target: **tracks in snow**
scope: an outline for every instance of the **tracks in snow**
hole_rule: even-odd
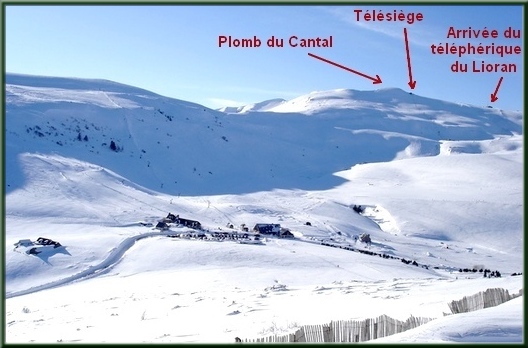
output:
[[[126,252],[139,240],[146,238],[158,236],[165,236],[175,233],[172,231],[168,232],[151,232],[129,237],[124,240],[115,248],[111,252],[103,261],[98,264],[71,276],[27,289],[6,294],[5,298],[11,298],[61,286],[80,280],[89,279],[100,275],[108,271],[113,267],[120,262]],[[364,211],[363,215],[371,219],[378,224],[383,231],[393,233],[398,233],[400,232],[394,220],[388,211],[380,206],[367,206]],[[336,233],[334,226],[325,226],[330,233]]]
[[[24,290],[8,293],[6,293],[6,299],[36,292],[61,286],[83,279],[88,279],[103,274],[119,263],[126,252],[139,240],[150,237],[163,236],[174,234],[174,230],[169,232],[151,232],[129,237],[124,240],[115,248],[109,254],[106,259],[105,259],[97,265],[91,266],[87,269],[71,276],[44,284],[40,285]]]

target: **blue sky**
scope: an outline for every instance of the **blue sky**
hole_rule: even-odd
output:
[[[83,6],[6,6],[5,55],[7,72],[52,76],[106,79],[143,88],[166,96],[198,103],[212,108],[241,105],[276,98],[290,99],[309,92],[342,88],[364,90],[397,87],[410,92],[403,28],[407,28],[413,78],[417,83],[413,93],[428,97],[475,105],[490,105],[490,95],[503,77],[494,107],[513,110],[523,110],[523,54],[501,58],[496,56],[462,57],[432,55],[430,45],[442,43],[500,45],[522,45],[523,39],[504,39],[501,34],[509,27],[523,29],[523,6],[464,5],[445,5],[439,6],[376,5],[318,6],[314,5],[292,6],[181,6],[109,6],[105,5]],[[401,22],[373,22],[357,21],[354,9],[374,10],[422,13],[424,20],[412,24]],[[517,67],[517,73],[452,73],[449,66],[456,60],[469,64],[471,71],[471,61],[495,63],[514,63]],[[333,37],[333,48],[303,48],[297,47],[269,48],[264,43],[271,35],[287,40],[294,35],[300,38]],[[499,39],[446,39],[450,26],[460,29],[497,29],[500,35]],[[237,39],[259,37],[264,44],[258,48],[234,48],[218,47],[219,35],[230,35]],[[371,80],[338,68],[310,57],[309,52],[373,77],[379,75],[384,83],[373,85]]]

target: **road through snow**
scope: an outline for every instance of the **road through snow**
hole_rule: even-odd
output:
[[[48,283],[40,285],[24,290],[7,293],[5,299],[24,295],[47,289],[65,285],[82,279],[88,279],[100,275],[109,270],[119,262],[127,251],[139,240],[150,237],[159,236],[165,236],[174,234],[174,231],[169,231],[167,232],[150,232],[141,234],[126,238],[115,248],[108,255],[102,262],[95,266],[91,266],[87,269],[71,276]]]

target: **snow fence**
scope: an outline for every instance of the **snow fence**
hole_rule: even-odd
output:
[[[253,339],[246,339],[245,342],[252,343],[306,342],[314,343],[333,342],[363,342],[392,335],[412,329],[424,324],[435,319],[431,318],[416,317],[412,316],[405,321],[394,319],[386,315],[381,316],[360,321],[333,321],[328,324],[318,325],[304,325],[295,332],[285,335],[275,335]],[[510,295],[508,290],[500,288],[491,288],[471,296],[466,296],[462,299],[453,301],[448,305],[453,314],[468,312],[496,306],[515,298],[523,295],[522,289],[516,294]]]
[[[320,343],[327,342],[363,342],[387,336],[406,331],[419,326],[434,319],[410,316],[411,317],[405,321],[394,319],[386,315],[359,321],[350,320],[346,321],[333,321],[328,324],[318,325],[304,325],[294,333],[280,336],[276,335],[254,339],[246,339],[245,342],[254,343],[300,342]]]
[[[516,294],[510,295],[508,290],[500,288],[491,288],[471,296],[466,296],[459,300],[455,300],[448,304],[450,309],[453,314],[469,312],[477,310],[496,306],[522,295],[522,289]]]

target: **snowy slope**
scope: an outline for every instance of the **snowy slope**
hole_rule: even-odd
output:
[[[262,102],[250,104],[238,107],[224,107],[217,110],[228,113],[246,113],[250,111],[267,111],[272,110],[279,105],[287,101],[280,98],[275,99],[267,100]]]
[[[370,341],[368,343],[382,344],[385,343],[448,343],[452,342],[463,343],[518,343],[523,342],[523,328],[522,321],[518,320],[523,318],[523,308],[524,303],[522,298],[517,298],[499,306],[462,314],[442,318],[428,323],[413,330],[391,336]]]
[[[40,78],[32,85],[33,78],[8,74],[6,78],[6,145],[7,161],[12,168],[6,175],[8,190],[20,186],[17,182],[21,169],[15,157],[20,153],[31,152],[55,153],[100,165],[122,175],[130,166],[136,169],[127,173],[127,178],[144,187],[173,194],[236,194],[275,189],[326,189],[343,182],[331,174],[362,162],[384,162],[399,158],[439,154],[443,140],[482,141],[522,133],[521,115],[494,109],[464,106],[418,97],[397,89],[362,92],[338,90],[295,99],[281,105],[300,105],[289,113],[251,111],[240,115],[225,114],[190,103],[167,98],[127,86],[118,91],[115,83],[106,82],[69,80],[76,88],[64,89],[65,81],[52,88],[45,86],[55,83],[55,79]],[[322,107],[314,100],[327,100],[333,107]],[[119,149],[119,153],[110,151],[111,140]],[[352,108],[357,102],[365,106]]]
[[[522,288],[522,278],[509,275],[523,270],[523,159],[522,113],[444,102],[392,89],[369,91],[338,90],[312,93],[289,101],[272,100],[225,113],[109,81],[54,78],[7,74],[6,83],[6,330],[8,342],[232,342],[235,336],[250,338],[288,331],[300,325],[385,314],[404,320],[410,315],[441,318],[448,302],[496,286],[515,292]],[[155,224],[169,212],[200,221],[207,230],[231,231],[225,224],[279,223],[293,232],[295,240],[268,238],[261,245],[169,238],[166,234],[189,233],[190,229],[173,227],[165,233],[143,223]],[[444,317],[446,333],[429,323],[440,335],[432,341],[519,341],[522,318],[515,301],[497,312],[514,315],[506,336],[493,329],[482,335],[453,334],[457,316]],[[27,248],[13,246],[18,240],[42,237],[59,241],[63,247],[42,249],[39,255],[27,255]],[[503,278],[483,278],[481,273],[460,273],[460,268],[500,270]],[[355,242],[354,236],[369,232],[373,245]],[[351,210],[354,204],[366,208],[362,215]],[[414,341],[427,341],[422,330]],[[418,266],[404,264],[401,259],[417,261]],[[212,330],[198,330],[204,324]]]

